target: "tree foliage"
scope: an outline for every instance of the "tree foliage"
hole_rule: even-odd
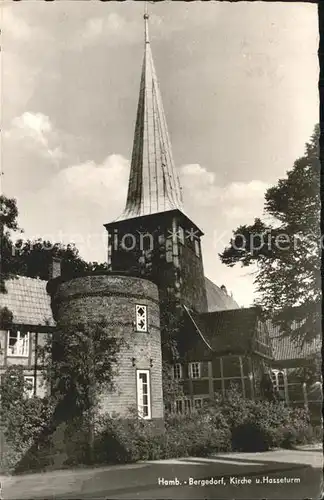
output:
[[[298,366],[292,370],[290,376],[299,381],[301,384],[305,382],[309,388],[311,386],[315,383],[321,382],[322,378],[322,358],[320,350],[319,350],[313,354],[307,356],[303,365]]]
[[[11,234],[20,230],[17,222],[18,212],[17,204],[15,199],[10,199],[0,194],[0,292],[5,292],[4,282],[12,272],[16,270],[10,270],[12,246]]]
[[[176,301],[169,299],[162,302],[161,307],[161,338],[162,360],[162,374],[163,396],[164,405],[167,410],[171,410],[176,399],[183,396],[183,389],[180,381],[174,378],[173,366],[179,359],[181,346],[179,344],[179,334],[183,327],[183,316],[180,308]]]
[[[4,307],[0,307],[0,329],[4,329],[6,330],[10,328],[12,324],[13,318],[13,314],[6,306]]]
[[[106,271],[108,268],[107,263],[89,262],[85,261],[80,255],[78,250],[73,242],[66,245],[60,242],[53,242],[39,238],[34,240],[19,238],[14,241],[13,235],[18,232],[24,232],[19,228],[18,221],[18,210],[16,200],[8,198],[2,195],[0,199],[0,273],[2,293],[6,291],[4,286],[5,280],[16,275],[20,275],[47,280],[50,279],[50,269],[53,257],[61,259],[62,271],[66,277],[72,277],[84,274]]]
[[[90,272],[107,271],[107,264],[94,262],[87,262],[81,258],[79,252],[74,243],[65,245],[61,243],[55,243],[41,239],[33,240],[25,240],[19,239],[15,244],[12,259],[12,265],[17,274],[47,280],[51,278],[50,273],[51,264],[54,257],[61,259],[62,272],[65,276],[70,277],[79,276]]]
[[[287,172],[286,177],[279,180],[276,185],[267,190],[265,197],[265,212],[271,222],[256,218],[253,224],[240,226],[234,231],[231,242],[220,255],[221,261],[230,267],[239,263],[243,266],[258,264],[256,283],[259,296],[257,301],[285,335],[289,335],[301,342],[311,341],[319,335],[321,314],[321,284],[320,263],[321,243],[320,220],[320,173],[319,150],[319,126],[317,125],[310,140],[306,145],[305,155],[295,161],[293,168]]]
[[[14,365],[7,368],[7,370],[3,373],[0,388],[0,397],[1,399],[0,412],[1,425],[4,430],[6,439],[16,451],[24,451],[31,445],[50,423],[53,410],[53,408],[49,400],[37,397],[27,398],[27,391],[31,390],[30,384],[24,378],[23,366],[18,365]]]
[[[173,367],[171,363],[163,359],[162,366],[162,376],[163,396],[163,400],[166,411],[172,411],[176,399],[183,397],[184,393],[183,394],[183,389],[179,380],[175,379],[173,375]]]
[[[107,324],[105,318],[99,318],[94,322],[88,322],[72,324],[59,321],[55,332],[48,339],[44,346],[39,348],[38,356],[43,369],[44,379],[51,389],[51,393],[57,407],[57,416],[59,420],[80,415],[98,405],[98,399],[102,390],[113,390],[114,386],[113,381],[117,371],[118,353],[125,340],[110,336],[107,332]]]

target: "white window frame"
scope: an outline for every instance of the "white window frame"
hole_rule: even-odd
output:
[[[175,380],[179,380],[183,378],[182,365],[179,363],[177,363],[173,365],[173,377]],[[179,376],[176,375],[179,374]]]
[[[285,382],[285,374],[283,370],[278,370],[275,369],[271,370],[271,378],[275,389],[278,390],[284,390]],[[279,382],[279,375],[281,375],[283,380],[283,381],[280,385]]]
[[[178,414],[182,414],[183,410],[183,401],[182,399],[179,399],[175,400],[175,412]]]
[[[136,332],[140,332],[147,333],[148,331],[148,310],[147,305],[141,304],[136,304],[135,309],[135,328]],[[140,319],[138,316],[138,312],[142,307],[144,311],[144,325],[142,328],[139,324]]]
[[[23,357],[25,358],[29,356],[30,348],[30,332],[20,332],[20,330],[18,330],[14,332],[10,330],[8,330],[7,337],[7,356],[10,357]],[[12,353],[11,351],[10,344],[10,339],[13,338],[13,333],[16,334],[17,332],[17,340],[16,344],[20,343],[22,337],[26,339],[23,342],[19,347],[20,347],[19,352]]]
[[[203,398],[199,397],[194,397],[194,403],[193,405],[195,409],[202,409],[203,407]],[[196,402],[197,402],[200,401],[200,406],[197,406]]]
[[[192,409],[192,401],[190,398],[186,397],[178,399],[175,400],[175,412],[178,414],[186,414],[191,413]]]
[[[146,369],[138,369],[136,372],[136,381],[137,401],[138,414],[141,419],[151,420],[151,398],[150,375],[150,370]],[[145,394],[143,392],[143,383],[141,377],[144,373],[147,378],[147,393]],[[143,399],[144,395],[147,395],[147,405],[145,405]],[[147,406],[147,415],[144,415],[143,408]]]
[[[34,395],[35,377],[32,375],[24,375],[24,382],[27,382],[29,378],[30,379],[31,389],[29,389],[25,388],[24,391],[27,397],[30,398],[34,396]]]
[[[286,371],[284,370],[272,369],[271,372],[271,378],[275,391],[277,391],[281,398],[285,400],[287,403],[288,394],[287,390],[286,377]],[[279,376],[283,377],[282,378],[282,383],[279,383]]]
[[[184,412],[186,413],[190,413],[192,410],[192,403],[191,399],[187,398],[185,398],[184,401]]]
[[[189,365],[189,370],[190,378],[193,379],[200,379],[201,377],[201,363],[199,362],[191,362]],[[195,366],[198,367],[198,376],[194,376],[194,372],[195,372],[194,368]]]

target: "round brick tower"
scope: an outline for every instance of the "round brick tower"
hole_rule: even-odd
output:
[[[118,356],[118,373],[115,379],[115,391],[103,394],[101,401],[101,408],[106,412],[111,413],[115,412],[122,416],[126,416],[130,407],[136,407],[145,419],[163,419],[162,370],[159,299],[157,286],[148,280],[142,278],[109,274],[104,274],[76,278],[68,281],[57,281],[56,286],[52,288],[52,301],[55,319],[69,324],[87,322],[95,322],[102,316],[107,324],[107,335],[124,339],[126,344],[121,347]]]

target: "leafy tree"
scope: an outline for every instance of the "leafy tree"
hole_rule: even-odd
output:
[[[50,269],[52,261],[54,257],[61,259],[63,271],[69,275],[84,273],[87,268],[87,263],[80,257],[77,249],[74,244],[64,245],[60,243],[54,243],[40,239],[34,240],[29,240],[25,241],[21,239],[17,241],[14,247],[14,254],[12,258],[13,267],[17,270],[17,274],[46,280],[50,278]]]
[[[11,263],[17,274],[46,280],[50,279],[50,269],[53,258],[57,258],[61,259],[62,273],[67,277],[79,276],[83,274],[93,273],[101,271],[106,271],[108,267],[107,263],[87,262],[79,256],[79,252],[74,243],[65,245],[61,243],[55,243],[41,239],[33,240],[24,240],[20,239],[15,244],[13,248]]]
[[[72,324],[59,321],[55,332],[47,340],[44,346],[39,348],[38,355],[40,364],[43,368],[43,375],[45,382],[51,389],[51,398],[55,408],[53,419],[53,429],[62,422],[71,422],[79,421],[81,427],[84,423],[89,432],[88,445],[88,461],[92,462],[95,416],[99,406],[101,393],[114,390],[114,378],[118,370],[117,362],[120,348],[125,343],[124,339],[110,336],[107,332],[107,321],[103,318],[99,318],[94,322],[88,322]]]
[[[280,328],[284,335],[289,335],[301,343],[314,340],[319,334],[321,313],[321,286],[320,263],[321,242],[320,223],[320,193],[319,126],[317,125],[310,140],[306,145],[305,155],[295,161],[293,168],[287,172],[286,178],[280,179],[276,185],[267,190],[265,197],[265,211],[271,222],[256,219],[252,225],[242,225],[235,230],[231,241],[220,256],[222,262],[229,266],[233,266],[239,263],[244,267],[256,263],[258,267],[256,283],[259,294],[258,302],[266,313]]]
[[[183,396],[183,390],[181,385],[179,381],[173,377],[173,367],[171,363],[163,360],[162,365],[162,376],[163,396],[163,400],[166,411],[171,411],[173,407],[175,400]]]
[[[11,264],[12,248],[13,246],[11,238],[12,232],[21,231],[17,223],[18,212],[16,200],[7,198],[3,195],[0,195],[0,292],[4,293],[5,289],[4,282],[13,271],[14,274],[16,270],[12,268]]]
[[[90,273],[103,272],[108,270],[107,263],[87,262],[79,256],[79,251],[73,243],[65,245],[59,242],[54,243],[47,240],[40,239],[32,240],[20,238],[13,243],[12,235],[18,231],[23,232],[18,225],[18,210],[16,200],[8,198],[2,195],[0,199],[0,272],[1,290],[4,294],[6,292],[4,284],[5,280],[15,275],[19,275],[48,280],[50,277],[49,272],[52,261],[54,257],[61,259],[62,265],[62,271],[65,276],[71,277]]]
[[[72,324],[59,321],[53,334],[48,337],[44,346],[39,347],[38,354],[39,362],[42,367],[45,382],[51,389],[52,397],[56,405],[56,419],[60,421],[76,416],[81,416],[86,412],[92,411],[98,404],[100,395],[103,390],[110,391],[114,389],[114,378],[117,372],[118,353],[125,340],[107,335],[107,321],[103,318],[99,318],[94,322],[88,322]]]
[[[5,330],[10,328],[12,324],[13,318],[13,314],[6,306],[0,308],[0,329],[5,329]]]
[[[307,385],[310,386],[316,382],[322,381],[322,358],[321,353],[319,350],[313,354],[307,356],[303,365],[297,367],[293,369],[290,375],[295,379],[299,379],[300,383],[306,382]]]
[[[39,348],[38,356],[43,368],[43,375],[45,380],[51,388],[51,393],[57,402],[64,401],[65,408],[61,407],[67,415],[80,414],[96,404],[102,390],[113,390],[114,386],[113,381],[117,368],[118,353],[125,340],[110,336],[107,332],[107,321],[102,317],[93,322],[88,322],[72,324],[63,322],[59,320],[54,333],[47,340],[44,346]]]
[[[176,302],[171,299],[165,299],[161,305],[161,337],[162,359],[162,376],[163,398],[165,408],[169,411],[171,410],[176,399],[183,397],[183,389],[180,381],[174,378],[173,373],[173,365],[179,361],[181,346],[181,341],[179,344],[179,337],[180,333],[183,329],[183,318],[181,310]]]
[[[23,366],[18,365],[14,365],[7,368],[7,370],[3,373],[0,388],[0,396],[1,400],[0,413],[1,424],[5,434],[6,439],[16,452],[21,452],[26,450],[37,438],[44,429],[48,426],[51,419],[52,411],[52,406],[48,400],[37,397],[28,398],[25,393],[31,389],[30,384],[24,379]]]

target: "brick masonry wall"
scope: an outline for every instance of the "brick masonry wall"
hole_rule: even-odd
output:
[[[150,371],[151,405],[153,419],[163,419],[162,372],[159,298],[157,286],[145,279],[131,277],[111,275],[101,275],[77,278],[61,284],[56,291],[55,299],[59,319],[73,323],[89,321],[95,322],[101,315],[107,322],[107,335],[123,338],[126,344],[119,352],[118,371],[115,380],[115,392],[102,394],[101,406],[102,410],[111,413],[115,412],[126,417],[129,407],[137,407],[136,374],[136,369],[146,369]],[[148,315],[148,333],[135,332],[135,304],[147,305]]]

